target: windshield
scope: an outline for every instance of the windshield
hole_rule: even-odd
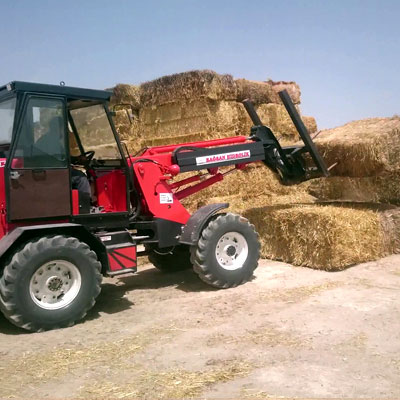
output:
[[[88,151],[95,151],[95,158],[104,160],[107,159],[120,159],[121,157],[112,129],[103,105],[96,105],[72,110],[70,112],[79,137],[85,152]]]
[[[1,102],[0,103],[0,144],[7,144],[11,143],[12,132],[13,128],[15,109],[16,100],[17,99],[14,98]]]

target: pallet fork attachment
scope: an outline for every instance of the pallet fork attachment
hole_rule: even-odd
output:
[[[265,157],[263,161],[271,170],[279,174],[282,183],[289,185],[298,183],[313,178],[320,176],[328,176],[329,172],[324,162],[310,136],[310,135],[294,105],[287,91],[283,89],[279,95],[305,146],[299,146],[299,145],[282,147],[271,130],[263,124],[250,100],[244,100],[243,104],[251,119],[254,125],[251,129],[251,134],[250,139],[257,141],[261,141],[264,145]],[[302,156],[309,153],[314,166],[307,166],[305,158]]]

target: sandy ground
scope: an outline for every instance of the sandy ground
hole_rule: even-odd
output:
[[[294,267],[278,262],[262,261],[253,280],[240,287],[226,290],[215,290],[200,282],[191,271],[165,275],[147,265],[135,276],[105,280],[102,292],[95,307],[84,321],[71,328],[35,334],[26,333],[13,327],[0,316],[0,398],[122,398],[135,397],[152,399],[194,397],[209,398],[265,398],[269,396],[327,398],[353,397],[374,398],[379,397],[400,398],[400,256],[392,256],[376,262],[359,265],[342,272],[330,273]]]

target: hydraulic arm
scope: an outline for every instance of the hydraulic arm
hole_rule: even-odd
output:
[[[181,199],[223,179],[224,173],[219,172],[220,167],[232,166],[236,169],[242,169],[249,163],[261,161],[271,170],[279,175],[281,182],[286,185],[294,184],[320,176],[328,176],[328,171],[296,109],[285,89],[279,94],[304,144],[284,147],[281,146],[271,129],[263,125],[250,100],[244,100],[244,105],[254,125],[251,129],[250,137],[242,136],[207,141],[148,148],[142,152],[141,156],[129,159],[137,171],[136,176],[143,176],[149,162],[154,165],[153,172],[159,171],[162,176],[158,182],[173,191],[177,199]],[[197,175],[169,185],[165,182],[180,172],[196,171],[207,170],[211,176],[204,180],[204,175]],[[146,177],[140,186],[148,186],[149,176]],[[197,182],[202,181],[179,191],[179,187]],[[307,164],[305,157],[309,155]]]
[[[186,224],[190,217],[189,213],[179,201],[222,180],[226,174],[242,169],[248,164],[261,161],[271,170],[278,175],[282,183],[286,185],[296,184],[315,177],[328,175],[327,169],[287,92],[283,91],[280,96],[300,135],[305,144],[285,147],[281,146],[270,128],[263,125],[250,101],[245,100],[244,105],[254,124],[248,137],[242,136],[190,143],[153,147],[143,150],[141,155],[128,159],[134,170],[136,192],[137,196],[136,203],[141,211],[136,213],[135,218],[140,215],[171,221],[178,224]],[[200,173],[178,181],[172,181],[172,178],[182,172],[197,171],[206,169],[207,173]],[[229,171],[219,168],[233,166]]]

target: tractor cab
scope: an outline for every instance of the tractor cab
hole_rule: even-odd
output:
[[[127,220],[129,212],[128,189],[128,167],[125,154],[115,130],[107,104],[111,96],[111,92],[70,87],[20,82],[13,82],[0,88],[0,186],[0,197],[2,214],[7,214],[7,223],[18,223],[37,220],[57,220],[99,225],[99,219],[109,221],[112,213],[113,220]]]

